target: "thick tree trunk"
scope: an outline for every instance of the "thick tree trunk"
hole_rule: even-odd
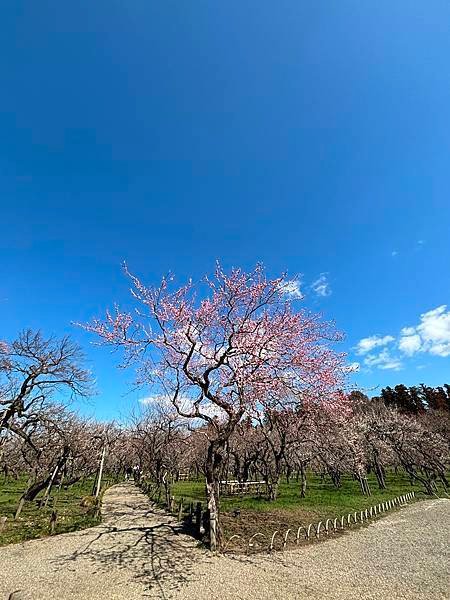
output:
[[[441,473],[439,477],[440,477],[441,482],[444,487],[444,488],[446,492],[449,486],[449,483],[444,473]]]
[[[437,496],[433,488],[432,482],[427,474],[423,475],[419,475],[415,467],[411,464],[405,461],[403,461],[401,457],[399,457],[402,462],[402,465],[409,477],[411,486],[417,481],[421,483],[424,487],[427,494],[431,496]]]
[[[364,475],[357,474],[357,478],[359,482],[362,494],[367,496],[371,496],[371,492],[369,484],[366,476]]]
[[[280,479],[280,475],[278,474],[270,480],[268,482],[268,497],[269,501],[275,501],[277,498]]]
[[[301,498],[305,498],[306,494],[307,484],[306,472],[305,467],[302,462],[300,466],[301,487],[300,496]]]
[[[23,507],[25,503],[25,497],[22,495],[19,501],[14,518],[16,520],[20,515],[22,511]]]
[[[341,474],[339,471],[335,470],[331,470],[330,472],[330,476],[333,484],[338,490],[341,486]]]
[[[282,462],[281,457],[278,453],[274,458],[274,466],[272,476],[267,478],[268,492],[268,499],[271,501],[275,501],[277,498],[279,483],[281,478]]]
[[[209,543],[211,551],[215,551],[220,548],[221,540],[219,502],[219,485],[218,481],[210,481],[206,480],[206,487],[208,504],[209,526]]]
[[[270,501],[274,501],[277,499],[279,482],[280,481],[277,480],[269,482],[268,487],[268,500]]]
[[[234,454],[234,473],[235,477],[238,481],[242,481],[241,472],[241,462],[239,456],[236,454]],[[228,476],[227,479],[228,481]]]
[[[247,461],[244,461],[242,478],[243,482],[245,482],[249,481],[250,476],[249,474],[250,472],[251,462]]]
[[[292,468],[289,464],[286,469],[286,483],[289,485],[292,472]]]
[[[26,501],[30,501],[34,500],[39,493],[49,484],[50,477],[43,481],[39,481],[29,485],[21,496],[14,518],[17,519],[21,512]]]
[[[209,543],[211,551],[216,551],[220,549],[221,543],[220,504],[219,484],[220,474],[220,469],[222,462],[222,453],[225,443],[220,440],[214,440],[209,444],[205,466],[206,489],[206,493],[208,505],[209,525]]]
[[[375,458],[374,465],[374,470],[377,480],[379,489],[386,489],[386,485],[385,476],[384,470],[377,460]]]

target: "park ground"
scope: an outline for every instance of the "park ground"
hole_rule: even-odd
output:
[[[362,495],[357,481],[349,476],[343,476],[341,488],[337,488],[327,479],[312,473],[308,473],[308,485],[306,497],[300,499],[300,484],[292,478],[289,483],[283,478],[276,502],[270,502],[263,496],[223,496],[221,500],[225,541],[235,534],[247,539],[258,531],[270,536],[276,530],[284,530],[357,511],[412,491],[416,492],[417,497],[424,497],[418,486],[412,486],[408,477],[402,472],[388,471],[386,478],[388,486],[386,490],[379,490],[375,478],[371,473],[369,479],[372,494],[369,499]],[[0,485],[0,517],[7,517],[6,526],[0,528],[0,546],[50,535],[50,521],[53,510],[58,514],[54,533],[59,534],[97,525],[96,508],[91,495],[95,481],[91,478],[81,480],[66,490],[64,486],[53,488],[48,505],[39,507],[43,492],[32,502],[26,502],[19,518],[15,520],[14,515],[21,495],[27,484],[26,478],[3,480]],[[178,515],[179,504],[182,500],[185,519],[191,504],[195,506],[199,501],[206,508],[204,480],[199,479],[195,481],[179,481],[173,483],[174,513]],[[150,497],[159,502],[159,507],[164,508],[162,489],[157,494]],[[102,491],[112,483],[111,479],[106,478]],[[239,550],[235,542],[232,549]]]
[[[251,495],[237,496],[222,496],[221,501],[222,520],[225,540],[229,539],[235,534],[247,539],[257,532],[271,536],[275,530],[285,531],[289,528],[296,529],[301,525],[317,522],[362,510],[401,495],[414,491],[419,499],[425,497],[419,486],[411,484],[410,479],[402,472],[388,471],[386,475],[387,489],[379,490],[374,474],[369,474],[368,479],[372,494],[369,498],[362,495],[357,481],[350,476],[343,476],[340,487],[336,488],[328,478],[323,478],[313,473],[308,473],[308,485],[305,499],[300,497],[300,485],[293,477],[288,483],[284,477],[280,483],[277,501],[270,501],[263,495],[256,497]],[[177,481],[172,486],[172,493],[174,497],[174,513],[178,514],[179,502],[183,501],[183,507],[186,511],[191,503],[195,506],[199,502],[206,508],[205,487],[203,479],[196,481]],[[152,500],[159,500],[154,495]]]
[[[54,530],[55,534],[65,533],[97,525],[99,520],[92,492],[94,483],[93,478],[84,479],[67,488],[63,486],[53,489],[48,503],[40,508],[39,503],[42,498],[42,492],[33,502],[26,502],[19,517],[14,520],[14,515],[21,496],[27,485],[26,478],[21,477],[17,479],[10,478],[0,483],[0,517],[7,517],[6,525],[0,528],[0,546],[13,543],[41,537],[49,535],[51,528],[50,524],[52,513],[56,513],[57,517]]]
[[[132,484],[120,484],[107,490],[104,497],[102,523],[89,529],[7,546],[0,548],[0,598],[19,600],[125,599],[154,598],[181,600],[248,600],[252,599],[289,600],[308,598],[323,599],[399,599],[442,600],[448,598],[448,540],[450,531],[450,501],[445,499],[420,501],[395,511],[369,525],[320,543],[314,543],[295,550],[266,555],[241,556],[233,555],[214,555],[198,546],[192,538],[185,535],[176,520],[156,507]]]

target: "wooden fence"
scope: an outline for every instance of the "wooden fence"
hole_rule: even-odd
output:
[[[255,494],[259,496],[266,492],[267,487],[267,483],[264,481],[245,481],[247,482],[232,481],[226,480],[228,481],[220,481],[220,490],[223,495],[240,495]]]

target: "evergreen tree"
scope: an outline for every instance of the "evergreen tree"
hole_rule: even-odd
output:
[[[416,386],[411,386],[409,390],[411,405],[414,409],[414,412],[417,414],[423,413],[425,410],[425,406],[422,399],[420,391]]]
[[[409,389],[403,384],[395,385],[394,391],[395,397],[395,403],[399,411],[403,413],[416,413],[417,409],[412,401]]]
[[[444,411],[448,410],[448,398],[446,392],[443,387],[438,386],[435,390],[435,402],[436,410],[440,410]]]
[[[446,401],[447,411],[450,411],[450,385],[448,384],[444,384],[444,387],[446,391]]]
[[[384,403],[387,407],[395,407],[396,405],[395,397],[395,393],[393,389],[391,387],[387,386],[387,387],[382,389],[381,392],[381,397]]]

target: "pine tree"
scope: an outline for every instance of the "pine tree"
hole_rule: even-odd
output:
[[[387,386],[387,387],[381,390],[381,397],[384,403],[387,407],[395,407],[396,405],[395,397],[395,393],[393,389],[391,387]]]
[[[395,395],[395,402],[397,407],[400,412],[405,413],[416,413],[417,409],[412,401],[409,389],[403,384],[395,385],[394,391]]]
[[[414,412],[417,414],[423,413],[425,410],[425,406],[423,402],[419,388],[415,386],[410,386],[409,390],[411,405],[414,409]]]
[[[435,400],[436,410],[440,410],[445,411],[447,410],[448,404],[447,405],[448,400],[446,392],[443,387],[438,386],[435,390]]]

